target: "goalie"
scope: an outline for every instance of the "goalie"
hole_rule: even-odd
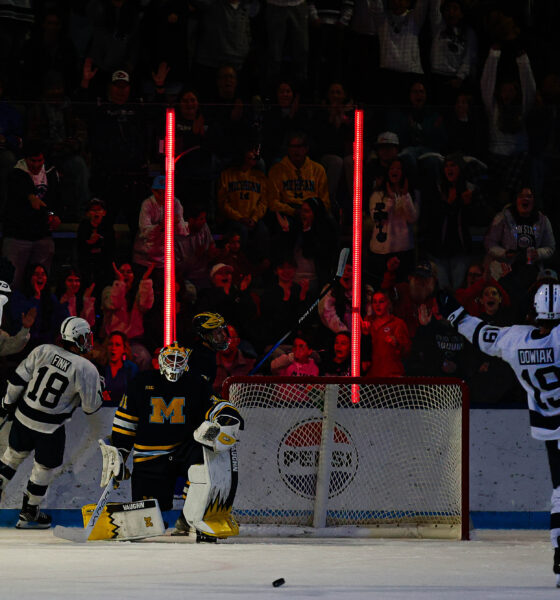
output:
[[[118,482],[126,476],[125,461],[132,452],[133,462],[131,485],[133,501],[156,498],[162,511],[172,510],[175,483],[178,476],[187,476],[189,487],[183,511],[184,521],[192,533],[196,532],[198,541],[212,541],[238,534],[238,527],[231,514],[237,483],[237,464],[235,448],[239,431],[243,426],[242,418],[233,406],[213,396],[209,382],[188,366],[190,351],[174,343],[161,349],[158,360],[160,370],[140,372],[130,383],[114,417],[111,438],[112,446],[105,447],[102,486],[113,476]]]

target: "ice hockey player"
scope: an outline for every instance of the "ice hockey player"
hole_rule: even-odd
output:
[[[139,373],[130,383],[114,418],[111,436],[111,446],[119,451],[119,460],[110,464],[105,463],[102,484],[112,476],[118,481],[126,475],[124,464],[128,455],[133,454],[133,466],[131,482],[132,501],[156,497],[162,512],[172,509],[175,483],[178,476],[188,474],[191,483],[184,510],[189,526],[202,542],[237,534],[236,525],[230,515],[237,482],[237,464],[234,446],[244,422],[233,406],[212,396],[212,388],[209,382],[188,366],[190,350],[180,346],[175,342],[159,351],[159,371],[152,370]],[[220,464],[220,488],[216,487],[214,467]],[[213,512],[219,504],[219,516]]]
[[[37,346],[18,366],[8,380],[8,388],[2,402],[2,409],[13,417],[7,448],[0,460],[0,495],[4,485],[12,479],[19,466],[30,453],[34,450],[34,462],[23,499],[23,504],[16,527],[22,529],[44,529],[50,527],[51,517],[39,510],[40,505],[55,474],[55,469],[62,464],[65,446],[65,422],[69,421],[75,409],[80,405],[86,414],[94,414],[102,405],[102,385],[97,369],[84,355],[92,348],[92,334],[88,321],[77,317],[67,317],[61,325],[62,348],[51,343]]]
[[[16,334],[12,336],[0,329],[0,356],[6,356],[18,353],[23,349],[29,340],[30,336],[29,331],[35,320],[37,309],[33,306],[28,312],[22,315],[22,327]],[[4,306],[8,303],[11,289],[8,283],[4,281],[0,281],[0,324],[1,326]]]
[[[538,288],[534,297],[535,325],[514,325],[507,327],[498,327],[486,324],[480,319],[469,315],[448,292],[439,292],[438,305],[441,316],[446,319],[477,348],[488,355],[499,357],[510,365],[527,394],[532,438],[545,441],[553,484],[550,532],[554,555],[553,571],[556,575],[556,586],[560,587],[560,420],[560,316],[560,283],[545,283]]]
[[[226,350],[229,346],[229,334],[226,321],[220,314],[211,312],[204,312],[196,315],[192,321],[192,329],[195,336],[192,346],[192,354],[189,360],[191,369],[199,373],[212,385],[215,379],[217,370],[216,359],[216,352]]]

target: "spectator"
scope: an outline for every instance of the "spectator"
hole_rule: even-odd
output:
[[[270,235],[263,219],[268,211],[269,197],[269,185],[267,177],[255,166],[259,158],[258,149],[252,147],[247,149],[243,154],[240,164],[230,167],[221,173],[218,185],[218,220],[222,222],[224,230],[238,233],[241,238],[242,247],[247,249],[255,261],[268,257],[270,252]]]
[[[402,109],[388,109],[386,121],[387,129],[396,133],[398,137],[402,148],[400,157],[405,162],[409,177],[415,186],[420,186],[423,177],[428,180],[438,175],[440,168],[439,156],[433,157],[432,153],[443,153],[447,143],[447,138],[442,114],[427,104],[428,93],[423,80],[417,79],[409,87],[408,104]]]
[[[208,90],[215,78],[218,70],[224,65],[230,65],[238,73],[242,71],[249,53],[251,38],[250,17],[251,3],[245,0],[238,2],[231,0],[192,0],[192,6],[197,9],[198,25],[198,39],[195,52],[193,68],[193,74],[201,89]]]
[[[249,374],[255,363],[255,359],[246,357],[239,348],[240,338],[236,329],[230,324],[227,326],[229,334],[229,345],[227,349],[218,351],[216,355],[217,369],[217,373],[213,388],[216,395],[221,396],[223,382],[229,377],[234,376],[240,376]]]
[[[214,189],[214,182],[219,172],[218,167],[214,165],[213,146],[219,146],[220,142],[216,139],[221,135],[220,131],[213,132],[214,127],[209,127],[207,115],[200,108],[198,92],[190,86],[185,86],[178,95],[178,107],[175,126],[176,140],[175,151],[176,155],[175,176],[175,192],[185,207],[192,198],[197,198],[199,202],[207,201],[206,211],[214,212],[210,202]],[[163,120],[160,127],[160,148],[164,142]],[[161,156],[158,149],[158,159]]]
[[[414,248],[415,244],[413,226],[419,216],[419,210],[409,191],[409,183],[404,171],[402,161],[397,158],[389,166],[384,187],[373,192],[369,201],[369,210],[373,225],[367,260],[368,266],[368,281],[373,285],[374,289],[378,289],[383,278],[384,268],[389,258],[396,256],[399,260],[399,267],[396,274],[398,280],[403,280],[414,264]]]
[[[304,131],[307,125],[308,117],[305,110],[300,104],[300,93],[291,81],[280,80],[275,90],[275,104],[269,106],[263,117],[262,134],[262,152],[265,163],[269,169],[286,155],[287,138],[292,131]]]
[[[455,292],[455,297],[466,309],[473,316],[480,316],[483,311],[481,300],[481,296],[484,289],[489,286],[494,287],[499,293],[504,303],[509,306],[509,295],[499,282],[491,277],[481,262],[474,262],[469,265],[465,280],[465,285],[459,288]]]
[[[74,90],[79,81],[79,67],[77,54],[66,28],[65,16],[61,8],[53,4],[45,3],[34,29],[23,47],[20,60],[21,66],[20,75],[21,89],[25,98],[35,100],[41,93],[41,83],[46,74],[56,72],[60,77],[63,85],[66,89]]]
[[[138,230],[134,244],[133,253],[133,262],[143,270],[152,267],[152,277],[158,285],[163,282],[165,234],[165,175],[158,175],[153,179],[152,188],[152,193],[141,205]],[[177,249],[181,245],[181,238],[188,236],[188,227],[183,218],[183,207],[175,196],[174,201],[174,241]]]
[[[278,245],[281,253],[286,251],[294,256],[297,264],[295,278],[296,283],[305,280],[309,282],[309,290],[312,295],[318,292],[321,285],[332,277],[339,252],[339,243],[337,227],[334,221],[327,213],[323,204],[319,198],[309,197],[302,202],[297,221],[292,228],[278,239]]]
[[[341,331],[335,335],[333,347],[330,349],[328,357],[320,363],[320,374],[326,376],[351,376],[351,336],[349,331]]]
[[[378,77],[379,103],[386,106],[393,104],[402,104],[413,80],[423,73],[420,54],[419,35],[427,14],[429,0],[418,0],[411,10],[411,0],[390,0],[386,9],[383,0],[371,0],[370,7],[379,36],[380,50],[380,70]]]
[[[85,218],[79,224],[77,234],[77,253],[79,269],[86,286],[95,283],[97,289],[104,289],[105,285],[109,284],[115,250],[115,235],[113,226],[105,220],[106,210],[105,203],[98,198],[92,198],[89,203]]]
[[[96,283],[91,283],[87,288],[83,289],[80,274],[73,266],[62,270],[55,294],[61,304],[66,307],[69,316],[76,316],[85,319],[93,330],[96,321],[95,308],[95,298],[92,294]]]
[[[327,86],[333,77],[339,80],[344,77],[347,60],[348,29],[353,15],[354,0],[340,0],[333,2],[326,0],[309,0],[310,40],[310,61],[309,71],[312,82],[312,90],[316,95]]]
[[[197,291],[211,286],[209,271],[209,263],[217,257],[219,253],[212,234],[206,220],[207,213],[205,208],[197,204],[187,205],[185,212],[189,234],[186,238],[181,239],[177,257],[178,265],[178,272],[180,276],[195,286]]]
[[[520,86],[515,77],[497,83],[498,64],[501,56],[500,44],[493,44],[486,60],[480,83],[482,98],[488,118],[489,134],[489,151],[488,155],[489,177],[493,184],[496,203],[500,208],[506,204],[509,194],[518,187],[528,173],[528,137],[526,127],[526,117],[534,105],[536,96],[536,86],[528,56],[523,50],[516,59],[519,76]]]
[[[531,188],[524,186],[519,189],[514,203],[508,205],[496,215],[485,236],[485,246],[490,260],[496,260],[506,264],[510,267],[512,272],[502,282],[512,297],[516,296],[517,290],[524,291],[535,281],[539,266],[553,255],[555,248],[555,241],[551,224],[548,218],[535,207],[535,200]]]
[[[99,354],[93,361],[98,365],[99,374],[104,378],[105,386],[103,394],[103,407],[117,407],[126,391],[128,384],[135,376],[139,371],[138,367],[132,360],[132,354],[129,342],[126,334],[115,330],[106,338]]]
[[[460,91],[456,96],[453,105],[453,110],[447,113],[445,120],[445,129],[447,133],[447,149],[449,153],[459,152],[464,156],[474,157],[480,160],[485,158],[486,154],[487,142],[488,134],[486,125],[484,121],[478,113],[478,106],[475,107],[472,94],[468,93],[464,91]]]
[[[288,376],[315,376],[319,375],[319,369],[315,361],[312,356],[313,350],[309,345],[306,339],[300,335],[296,335],[293,344],[291,352],[282,354],[271,361],[271,371],[273,375]]]
[[[395,274],[399,265],[398,257],[392,257],[387,262],[387,269],[382,284],[382,289],[387,291],[392,304],[393,314],[405,321],[410,338],[413,339],[419,325],[419,310],[422,306],[426,306],[426,313],[428,317],[435,312],[437,313],[437,307],[434,295],[437,288],[437,273],[432,263],[427,260],[420,260],[408,276],[408,281],[397,283]]]
[[[387,292],[375,292],[373,298],[373,319],[364,321],[364,333],[368,333],[371,337],[371,363],[367,372],[367,376],[378,377],[386,377],[401,376],[405,374],[403,360],[409,352],[411,347],[411,341],[406,324],[402,319],[391,314],[391,303]]]
[[[325,296],[320,301],[318,307],[318,313],[321,321],[324,326],[333,333],[338,333],[341,331],[351,331],[352,299],[352,265],[346,264],[342,275]]]
[[[399,138],[395,133],[387,131],[379,134],[376,139],[375,150],[370,154],[364,167],[363,182],[363,186],[364,194],[369,198],[373,191],[384,188],[387,178],[388,169],[391,163],[398,158],[399,152]]]
[[[134,72],[138,59],[139,53],[141,14],[138,0],[92,0],[87,7],[87,15],[90,22],[93,26],[93,34],[87,56],[100,68],[105,83],[112,72],[123,67],[129,73]]]
[[[266,0],[265,11],[267,38],[268,42],[267,79],[268,84],[271,89],[273,83],[279,80],[285,70],[295,81],[297,86],[307,82],[309,43],[308,25],[309,15],[309,6],[307,0]],[[290,68],[284,69],[284,59],[286,55],[292,58]]]
[[[148,368],[152,357],[143,343],[144,327],[143,320],[145,313],[154,305],[154,296],[153,283],[150,277],[152,268],[150,267],[146,270],[141,280],[136,279],[131,264],[124,262],[119,267],[113,262],[115,279],[112,285],[105,288],[102,294],[102,304],[103,318],[102,337],[106,337],[116,330],[126,334],[130,342],[134,362],[143,370]]]
[[[350,205],[353,183],[352,175],[353,169],[353,159],[352,152],[354,132],[352,100],[348,97],[346,89],[340,82],[334,81],[328,87],[325,106],[315,111],[315,117],[312,127],[312,135],[314,142],[314,151],[326,172],[329,188],[329,197],[333,205],[333,214],[338,220],[343,221],[338,210],[343,210],[345,220],[350,220],[352,211]],[[342,190],[341,185],[345,172],[350,175],[350,181],[345,182],[346,186]]]
[[[251,282],[251,275],[246,275],[238,286],[233,284],[233,268],[223,263],[217,263],[210,270],[211,287],[200,290],[195,307],[195,312],[208,311],[222,315],[227,323],[237,323],[240,337],[254,345],[256,334],[254,327],[257,316],[257,307],[249,289]]]
[[[278,163],[272,166],[269,171],[269,178],[271,186],[271,196],[269,204],[269,209],[276,212],[279,224],[284,231],[290,226],[287,217],[295,217],[305,199],[313,197],[318,198],[323,204],[329,214],[331,206],[328,189],[328,182],[324,168],[319,164],[308,158],[309,144],[307,136],[303,133],[291,133],[288,138],[288,144],[287,155]]]
[[[299,283],[295,282],[297,264],[293,256],[289,255],[278,259],[273,269],[276,279],[272,284],[267,286],[260,297],[260,324],[258,329],[261,334],[261,347],[267,349],[289,330],[303,312],[309,284],[308,280],[303,279]]]
[[[484,210],[477,187],[467,181],[465,161],[460,154],[451,154],[444,158],[442,172],[435,185],[424,197],[423,205],[424,247],[437,268],[439,287],[455,291],[464,280],[466,271],[472,259],[472,246],[471,227],[476,224]]]
[[[240,235],[234,232],[229,232],[222,237],[223,247],[219,249],[219,254],[216,260],[225,264],[233,268],[233,281],[234,285],[239,285],[246,275],[251,275],[252,281],[256,274],[261,271],[249,258],[247,253],[242,246]]]
[[[125,216],[133,240],[138,226],[138,218],[141,202],[147,197],[148,183],[147,170],[149,151],[150,115],[146,107],[130,101],[131,82],[129,73],[123,70],[113,71],[107,91],[107,101],[99,101],[88,118],[88,123],[91,157],[91,171],[90,188],[94,194],[105,202],[107,212],[106,219],[112,226],[121,212]],[[75,96],[78,101],[92,103],[91,83],[97,72],[90,59],[85,59],[80,87]],[[160,82],[166,78],[159,73],[154,75]],[[163,95],[164,89],[162,83],[158,89]]]
[[[87,140],[86,123],[80,119],[66,94],[66,86],[61,74],[52,71],[43,74],[40,102],[31,105],[27,111],[28,131],[28,138],[45,140],[44,145],[46,161],[54,166],[60,174],[60,215],[63,222],[76,221],[81,218],[89,198],[89,169],[84,158]]]
[[[472,82],[474,78],[477,55],[477,39],[474,31],[465,20],[463,0],[440,0],[442,2],[432,1],[430,13],[432,39],[430,57],[432,90],[436,104],[448,107],[452,106],[457,91]]]
[[[18,332],[26,318],[29,310],[34,307],[37,311],[36,317],[30,329],[30,340],[26,348],[26,353],[39,345],[47,343],[54,343],[57,339],[62,322],[69,314],[66,306],[62,305],[50,290],[47,272],[41,264],[29,264],[25,271],[22,290],[15,290],[10,304],[10,309],[12,333]]]
[[[29,34],[32,25],[34,21],[34,12],[31,0],[11,0],[7,2],[0,3],[0,74],[6,77],[6,81],[12,82],[17,80],[18,70],[22,49]]]
[[[39,263],[48,273],[54,254],[54,244],[51,231],[57,229],[60,224],[60,218],[55,214],[59,204],[59,190],[58,175],[53,168],[46,168],[42,144],[31,139],[24,150],[24,158],[18,161],[8,176],[7,187],[7,202],[3,218],[3,254],[15,267],[13,285],[15,289],[22,289],[24,271],[29,264]]]

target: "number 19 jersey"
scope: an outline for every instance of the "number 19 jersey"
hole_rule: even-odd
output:
[[[487,325],[478,318],[468,316],[459,322],[458,330],[478,348],[486,354],[499,357],[510,365],[519,381],[527,393],[532,437],[541,440],[560,439],[560,327],[556,327],[546,334],[542,334],[537,327],[525,325],[515,325],[508,327],[498,327]]]
[[[85,358],[55,345],[45,344],[35,348],[19,365],[9,379],[7,392],[4,402],[9,405],[17,402],[16,418],[25,426],[32,430],[44,433],[52,433],[66,421],[70,419],[75,409],[81,404],[83,411],[90,415],[102,406],[102,389],[99,375],[93,364]],[[23,396],[19,398],[24,387]]]

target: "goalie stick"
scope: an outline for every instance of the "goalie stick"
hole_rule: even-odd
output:
[[[335,275],[329,284],[325,287],[317,298],[313,303],[299,318],[296,325],[300,325],[311,313],[319,303],[322,298],[330,291],[335,283],[342,277],[350,251],[349,248],[343,248],[340,253],[339,257],[337,270]],[[249,375],[253,375],[257,373],[260,368],[269,357],[293,332],[295,327],[287,332],[281,339],[279,339],[257,364],[253,368],[249,373]]]
[[[89,521],[84,529],[73,527],[69,527],[57,525],[53,530],[53,534],[57,537],[80,543],[86,543],[92,531],[100,516],[108,502],[109,494],[115,484],[114,478],[111,478],[107,484],[95,508]]]

